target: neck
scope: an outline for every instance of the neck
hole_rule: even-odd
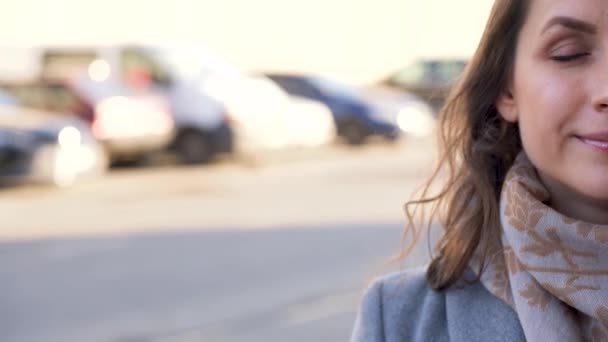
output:
[[[603,201],[587,197],[545,175],[538,173],[541,181],[547,189],[550,195],[550,199],[547,204],[556,211],[568,217],[590,223],[608,225],[608,201]]]

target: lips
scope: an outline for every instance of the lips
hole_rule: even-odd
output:
[[[598,132],[600,133],[589,134],[578,136],[576,137],[584,143],[590,146],[603,150],[608,151],[608,132]]]

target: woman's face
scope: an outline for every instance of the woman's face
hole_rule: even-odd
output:
[[[608,203],[608,0],[532,0],[525,23],[519,35],[515,59],[513,78],[508,91],[500,97],[496,105],[503,117],[509,121],[518,122],[524,149],[554,198],[563,204],[578,199]]]

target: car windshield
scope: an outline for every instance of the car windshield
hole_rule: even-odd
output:
[[[319,88],[321,92],[331,95],[336,95],[352,97],[358,97],[360,94],[360,90],[355,87],[351,85],[331,78],[323,77],[325,78],[318,77],[314,77],[309,80],[313,85]]]
[[[94,103],[98,102],[106,98],[117,96],[129,96],[133,95],[129,88],[119,82],[108,80],[100,82],[93,81],[86,77],[80,77],[71,83],[71,87],[81,96]]]
[[[194,80],[202,78],[214,73],[239,75],[239,71],[235,68],[208,53],[205,49],[194,47],[181,47],[179,48],[155,48],[149,49],[154,58],[171,70],[173,76],[185,80]]]
[[[421,83],[424,81],[426,75],[425,72],[425,67],[424,63],[420,62],[416,62],[405,67],[394,74],[391,78],[392,81],[397,84],[409,85],[413,85]]]
[[[462,60],[428,60],[426,61],[417,61],[396,72],[391,78],[392,83],[408,86],[435,85],[448,84],[458,77],[463,71],[466,66],[466,61]]]

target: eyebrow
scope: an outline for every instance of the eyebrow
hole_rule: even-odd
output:
[[[542,30],[541,34],[548,30],[550,27],[558,25],[565,27],[569,29],[579,31],[584,33],[593,34],[597,33],[597,28],[594,24],[574,18],[561,16],[557,16],[549,20]]]

